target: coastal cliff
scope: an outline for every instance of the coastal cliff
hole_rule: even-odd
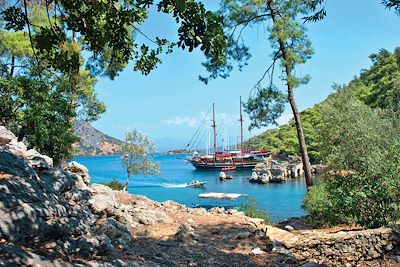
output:
[[[356,265],[393,263],[397,260],[400,231],[397,226],[384,228],[333,233],[323,233],[319,231],[296,230],[294,226],[285,225],[286,231],[267,225],[261,220],[248,217],[236,210],[189,208],[172,201],[156,202],[144,197],[113,190],[106,186],[90,183],[90,175],[84,166],[73,162],[66,165],[63,169],[54,168],[52,159],[33,150],[27,150],[23,144],[17,142],[13,134],[0,125],[0,266],[222,266],[318,266],[323,263],[331,266]]]
[[[75,131],[76,135],[80,138],[79,142],[75,144],[76,151],[75,156],[88,156],[107,155],[111,155],[118,154],[122,141],[107,135],[94,128],[90,123],[81,121],[76,123],[75,127]]]

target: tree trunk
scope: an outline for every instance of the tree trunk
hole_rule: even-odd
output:
[[[122,191],[125,192],[126,192],[128,187],[129,181],[129,176],[130,178],[129,172],[126,179],[126,182],[125,186],[124,186]]]
[[[306,186],[309,187],[313,185],[313,183],[309,158],[306,144],[303,130],[302,128],[300,115],[298,111],[297,106],[294,99],[293,89],[288,83],[288,98],[293,114],[294,117],[297,134],[298,139],[300,147],[300,151],[303,164],[304,174],[305,174]]]
[[[11,57],[11,61],[10,74],[10,78],[13,78],[15,66],[15,57],[13,54]]]
[[[307,188],[313,185],[313,182],[311,172],[311,168],[307,148],[301,123],[300,115],[298,111],[297,105],[294,98],[294,90],[293,86],[290,81],[292,80],[292,70],[288,62],[288,58],[285,44],[279,37],[280,35],[278,31],[277,33],[279,45],[279,49],[282,54],[282,59],[284,64],[287,84],[288,100],[290,104],[292,111],[294,117],[298,140],[300,146],[300,150],[303,166]],[[274,26],[276,32],[277,30],[276,24],[276,17],[275,11],[272,6],[272,2],[268,1],[267,3]]]

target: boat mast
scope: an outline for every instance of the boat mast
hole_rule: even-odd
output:
[[[213,115],[212,126],[214,134],[214,157],[216,157],[217,147],[216,140],[217,142],[216,138],[217,140],[216,127],[215,117],[215,113],[214,102],[213,105]]]
[[[240,141],[240,151],[243,152],[243,124],[242,107],[242,100],[240,95],[240,119],[239,117],[240,125],[240,135],[241,133],[240,138],[241,138]]]
[[[210,138],[209,133],[208,124],[205,124],[205,134],[206,138],[205,143],[206,152],[207,156],[209,154],[210,142]]]

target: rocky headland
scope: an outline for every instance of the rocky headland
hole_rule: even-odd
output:
[[[247,217],[240,211],[215,208],[207,211],[201,208],[192,209],[171,201],[161,203],[153,201],[145,197],[113,190],[103,185],[91,184],[89,173],[84,166],[74,162],[68,164],[62,168],[55,168],[51,159],[33,150],[27,150],[23,143],[18,143],[14,135],[0,125],[0,266],[328,266],[355,266],[395,264],[397,259],[400,263],[399,242],[400,231],[397,226],[366,230],[344,231],[333,233],[316,230],[301,230],[288,224],[282,229],[267,225],[262,220]]]
[[[105,134],[93,127],[90,123],[82,121],[78,121],[75,126],[75,134],[79,137],[80,141],[74,144],[76,151],[75,156],[87,156],[110,155],[114,155],[119,153],[120,147],[123,142],[122,141]]]
[[[277,183],[284,182],[291,178],[297,178],[302,176],[304,172],[303,169],[303,165],[300,157],[296,156],[286,155],[282,155],[278,154],[262,163],[258,163],[254,169],[250,178],[249,181],[253,183],[267,184],[268,183]],[[312,165],[312,172],[315,174],[323,174],[325,171],[325,166],[318,164],[316,165]]]

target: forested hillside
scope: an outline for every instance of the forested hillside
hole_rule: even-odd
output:
[[[384,49],[380,50],[379,53],[370,55],[373,65],[368,69],[362,70],[359,76],[354,79],[347,85],[342,86],[334,85],[334,89],[343,88],[349,88],[357,98],[369,106],[374,108],[376,107],[385,108],[398,106],[400,99],[400,48],[396,48],[393,53]],[[251,149],[268,149],[277,152],[286,152],[290,154],[299,154],[299,146],[293,119],[290,122],[275,129],[268,130],[261,134],[251,138],[245,142],[245,147]],[[311,108],[300,112],[307,144],[311,161],[316,162],[321,160],[320,155],[320,143],[318,131],[321,120],[320,108],[325,104],[327,99]],[[333,93],[329,98],[336,93]]]

